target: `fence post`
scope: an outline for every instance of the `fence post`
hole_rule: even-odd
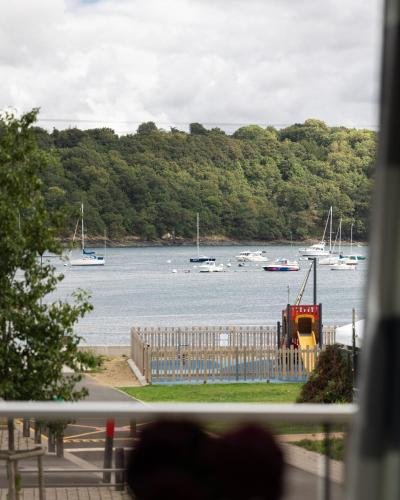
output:
[[[277,323],[277,346],[278,350],[280,346],[281,332],[281,323],[279,320]]]

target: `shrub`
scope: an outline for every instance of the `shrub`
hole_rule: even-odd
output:
[[[352,401],[353,385],[351,367],[349,360],[342,348],[336,344],[327,347],[319,356],[314,370],[303,387],[297,402],[306,403],[343,403]]]

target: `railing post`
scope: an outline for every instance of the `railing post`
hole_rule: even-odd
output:
[[[43,455],[38,455],[37,459],[38,463],[38,470],[39,500],[45,500],[46,496],[45,489],[44,481],[43,460]]]
[[[63,457],[64,455],[64,438],[63,434],[58,434],[56,440],[56,453],[57,457]]]
[[[323,500],[330,500],[331,496],[330,479],[330,432],[331,427],[330,424],[324,424],[323,427],[325,436],[324,437],[324,483],[323,496]]]
[[[23,437],[30,437],[30,420],[28,419],[23,419]]]
[[[48,429],[48,452],[53,453],[55,452],[56,448],[56,437],[54,432],[52,428],[50,426]]]
[[[130,423],[130,437],[136,437],[137,433],[137,425],[135,420],[131,420]]]
[[[16,483],[15,469],[15,465],[11,460],[7,460],[8,478],[8,500],[17,500]]]
[[[111,419],[107,420],[106,427],[106,434],[104,456],[104,469],[110,469],[112,466],[112,459],[113,445],[115,425],[115,421]],[[111,472],[103,472],[103,483],[111,483]]]
[[[125,469],[125,462],[124,449],[122,448],[116,448],[115,453],[115,468],[118,469]],[[117,491],[123,491],[124,489],[125,475],[124,470],[120,471],[117,471],[115,476],[116,488]]]
[[[35,420],[34,427],[34,442],[37,444],[41,444],[41,424],[39,421]]]

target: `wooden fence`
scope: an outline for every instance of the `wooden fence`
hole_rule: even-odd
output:
[[[199,348],[191,349],[151,348],[148,352],[151,368],[147,373],[147,382],[152,383],[209,383],[279,381],[305,381],[308,374],[304,366],[310,366],[311,360],[318,356],[319,348],[309,349],[302,351],[293,348],[287,349],[251,347],[234,347],[232,348]],[[310,361],[303,363],[301,353]]]
[[[133,327],[130,333],[134,333],[142,339],[143,343],[152,347],[179,347],[184,346],[194,348],[245,347],[255,347],[278,346],[278,340],[277,325],[261,326],[230,326],[205,326],[183,327],[160,327],[156,328],[150,327]],[[335,326],[324,326],[323,331],[323,344],[328,345],[333,344],[335,340]]]
[[[313,365],[320,351],[320,347],[304,350],[289,348],[278,348],[276,327],[237,327],[230,326],[224,327],[160,328],[131,328],[131,357],[148,383],[200,383],[254,381],[303,381],[307,379],[308,373],[305,367]],[[324,345],[334,343],[334,327],[324,327]]]

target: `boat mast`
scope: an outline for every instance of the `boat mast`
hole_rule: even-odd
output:
[[[82,241],[82,254],[84,251],[84,222],[83,217],[84,219],[84,214],[83,201],[81,204],[81,223]]]
[[[321,242],[321,243],[325,244],[325,238],[328,225],[332,207],[331,207],[328,213],[328,217],[327,217],[324,230],[323,235]]]
[[[352,233],[353,235],[353,225],[355,224],[351,223],[351,236],[350,251],[351,256],[352,254],[353,238]]]
[[[199,213],[197,212],[196,222],[197,230],[197,256],[198,258],[200,254],[199,253]]]
[[[341,255],[341,241],[342,235],[341,237],[342,227],[342,218],[340,218],[339,229],[339,258]]]
[[[331,205],[330,210],[330,227],[329,244],[329,253],[332,254],[332,228],[333,210]]]

